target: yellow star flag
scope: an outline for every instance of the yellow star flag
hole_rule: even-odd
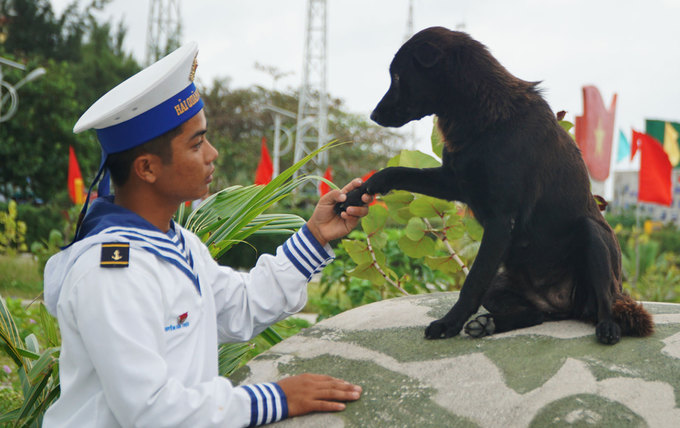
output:
[[[680,123],[662,120],[653,120],[647,119],[645,122],[646,133],[656,139],[659,144],[663,146],[663,150],[667,155],[673,168],[680,165],[680,143],[679,139],[680,131]]]
[[[680,161],[680,149],[678,145],[678,131],[674,128],[670,122],[665,122],[664,131],[664,136],[663,143],[664,151],[666,152],[673,167],[677,166]]]

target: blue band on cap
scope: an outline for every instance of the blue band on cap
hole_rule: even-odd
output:
[[[119,124],[96,130],[99,141],[105,153],[110,154],[124,151],[140,145],[173,129],[191,118],[205,106],[193,82],[189,86],[164,102],[145,112],[133,118]]]

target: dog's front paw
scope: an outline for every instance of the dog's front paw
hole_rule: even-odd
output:
[[[339,215],[343,212],[350,206],[360,206],[365,205],[361,198],[366,191],[363,186],[349,191],[346,195],[347,197],[345,201],[336,203],[334,207],[335,212]]]
[[[425,331],[425,335],[426,339],[436,339],[452,337],[457,335],[461,331],[462,326],[455,323],[448,322],[444,319],[440,319],[433,322],[427,327]]]
[[[466,324],[464,329],[465,333],[474,338],[479,338],[491,335],[495,332],[495,325],[493,317],[489,314],[483,314],[470,321]]]
[[[612,345],[618,343],[621,337],[621,330],[619,325],[614,322],[610,320],[606,320],[598,323],[596,327],[596,336],[599,342],[603,344]]]

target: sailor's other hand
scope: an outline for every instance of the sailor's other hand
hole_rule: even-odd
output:
[[[297,416],[315,412],[332,412],[344,410],[346,406],[344,402],[354,401],[360,398],[362,390],[360,386],[354,385],[342,380],[325,375],[311,374],[307,373],[282,379],[277,383],[283,391],[287,400],[289,417]]]

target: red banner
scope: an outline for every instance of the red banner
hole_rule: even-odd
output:
[[[322,196],[329,192],[331,188],[330,187],[326,182],[321,181],[319,187],[321,197]],[[332,174],[332,167],[328,166],[323,177],[328,180],[332,182],[333,181]]]
[[[614,93],[610,108],[606,109],[599,91],[595,86],[583,86],[584,114],[575,118],[575,139],[582,152],[584,160],[593,179],[599,181],[604,181],[609,175],[616,106],[617,95]]]
[[[271,182],[272,177],[273,173],[273,164],[267,148],[266,142],[266,138],[263,136],[261,144],[261,155],[259,163],[256,171],[255,182],[256,185],[265,185]]]
[[[638,200],[642,202],[650,202],[668,206],[672,205],[671,180],[671,175],[672,167],[668,157],[660,142],[648,135],[639,132],[633,131],[631,159],[639,149],[641,153],[639,177]]]
[[[75,204],[83,204],[85,200],[84,185],[81,173],[73,147],[69,146],[68,184],[68,192],[71,199]]]

